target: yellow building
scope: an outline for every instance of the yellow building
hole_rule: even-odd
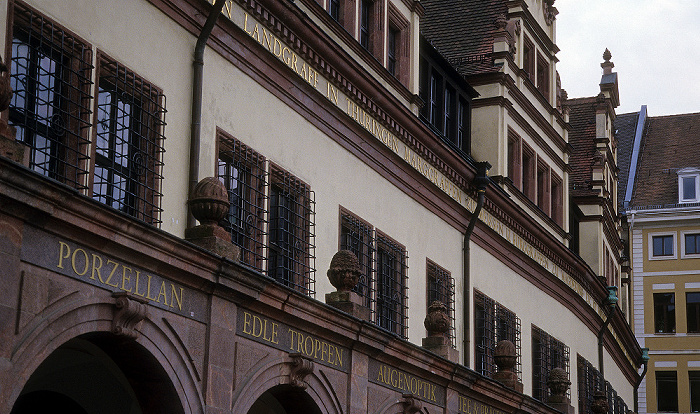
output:
[[[625,114],[620,120],[620,126],[631,123],[637,125],[622,137],[632,154],[624,203],[630,232],[630,248],[633,279],[634,331],[641,345],[649,349],[650,358],[648,372],[640,387],[639,413],[676,412],[687,413],[700,411],[700,173],[700,158],[697,149],[700,142],[700,135],[694,132],[700,125],[700,114],[690,114],[656,117],[646,117],[646,106],[639,113]]]

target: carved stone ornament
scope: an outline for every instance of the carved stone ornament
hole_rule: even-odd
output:
[[[594,394],[594,399],[591,405],[591,411],[595,414],[603,414],[607,413],[609,408],[608,403],[605,392],[599,389],[597,389]]]
[[[7,65],[3,62],[0,56],[0,112],[8,109],[11,101],[13,91],[10,85],[10,74]]]
[[[227,214],[230,205],[226,188],[222,182],[217,177],[207,177],[198,182],[194,188],[188,201],[193,215],[202,225],[217,225]]]
[[[567,372],[563,369],[558,367],[551,370],[547,381],[547,385],[552,392],[547,401],[549,403],[569,403],[567,396],[566,398],[566,393],[571,383],[568,378]]]
[[[402,402],[404,406],[403,414],[414,414],[420,412],[422,409],[422,402],[411,394],[402,394],[403,399]]]
[[[494,361],[498,367],[498,371],[509,371],[513,372],[517,359],[516,350],[515,345],[511,341],[503,340],[499,341],[494,351]]]
[[[298,388],[305,389],[308,387],[304,380],[314,369],[314,362],[298,353],[290,353],[291,360],[290,365],[291,365],[290,376],[290,385]]]
[[[333,257],[331,261],[329,270],[327,271],[327,275],[332,285],[340,292],[349,292],[356,286],[359,280],[360,272],[359,260],[354,253],[348,250],[339,250]]]
[[[450,327],[450,321],[447,312],[447,308],[445,304],[439,301],[435,301],[430,304],[425,320],[424,318],[424,325],[428,332],[429,337],[443,336],[444,338],[448,334]]]
[[[145,301],[139,298],[130,297],[127,292],[117,292],[112,295],[116,299],[115,306],[115,311],[112,326],[112,332],[117,335],[133,339],[138,338],[138,332],[136,328],[139,323],[147,317],[147,312],[148,306]]]

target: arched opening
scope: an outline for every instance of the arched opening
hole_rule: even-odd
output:
[[[309,394],[302,390],[288,385],[281,385],[273,388],[262,394],[249,409],[248,414],[293,414],[297,413],[314,414],[323,414]]]
[[[177,392],[163,369],[154,357],[135,341],[103,333],[95,333],[81,336],[70,340],[59,347],[46,358],[29,378],[13,407],[11,414],[24,414],[40,412],[92,414],[146,414],[173,413],[184,414]]]

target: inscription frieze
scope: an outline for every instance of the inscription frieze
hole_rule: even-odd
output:
[[[441,407],[445,407],[445,401],[446,391],[444,387],[397,368],[376,360],[370,358],[368,370],[369,381],[387,388],[393,389],[401,394],[410,394],[421,400]]]

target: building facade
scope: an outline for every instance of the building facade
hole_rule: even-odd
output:
[[[555,412],[552,407],[587,413],[596,383],[590,368],[605,360],[609,413],[622,413],[634,398],[640,350],[623,315],[606,300],[609,291],[586,260],[569,250],[567,119],[557,100],[553,2],[511,2],[487,34],[474,29],[492,49],[475,62],[486,70],[469,75],[433,35],[435,9],[426,1],[131,0],[126,2],[81,1],[68,8],[54,1],[2,1],[7,78],[14,93],[7,103],[0,185],[3,271],[0,411],[21,413],[57,407],[67,412],[402,413],[429,412]],[[357,283],[340,289],[324,276],[346,269],[331,264],[339,249],[357,256]],[[546,383],[555,367],[572,385],[563,395],[553,394]],[[438,301],[443,328],[437,332],[425,321]],[[498,359],[503,349],[514,353],[512,367]],[[456,18],[454,25],[479,26]]]
[[[700,410],[700,354],[698,350],[698,311],[700,304],[700,257],[698,247],[700,228],[698,192],[700,188],[697,146],[700,138],[694,131],[700,123],[699,114],[648,117],[644,105],[639,113],[626,114],[620,119],[621,139],[625,139],[631,155],[626,196],[623,201],[630,232],[630,248],[633,277],[634,331],[641,345],[648,348],[650,357],[648,371],[640,386],[639,401],[639,412],[694,412]],[[635,128],[623,128],[627,123]]]

